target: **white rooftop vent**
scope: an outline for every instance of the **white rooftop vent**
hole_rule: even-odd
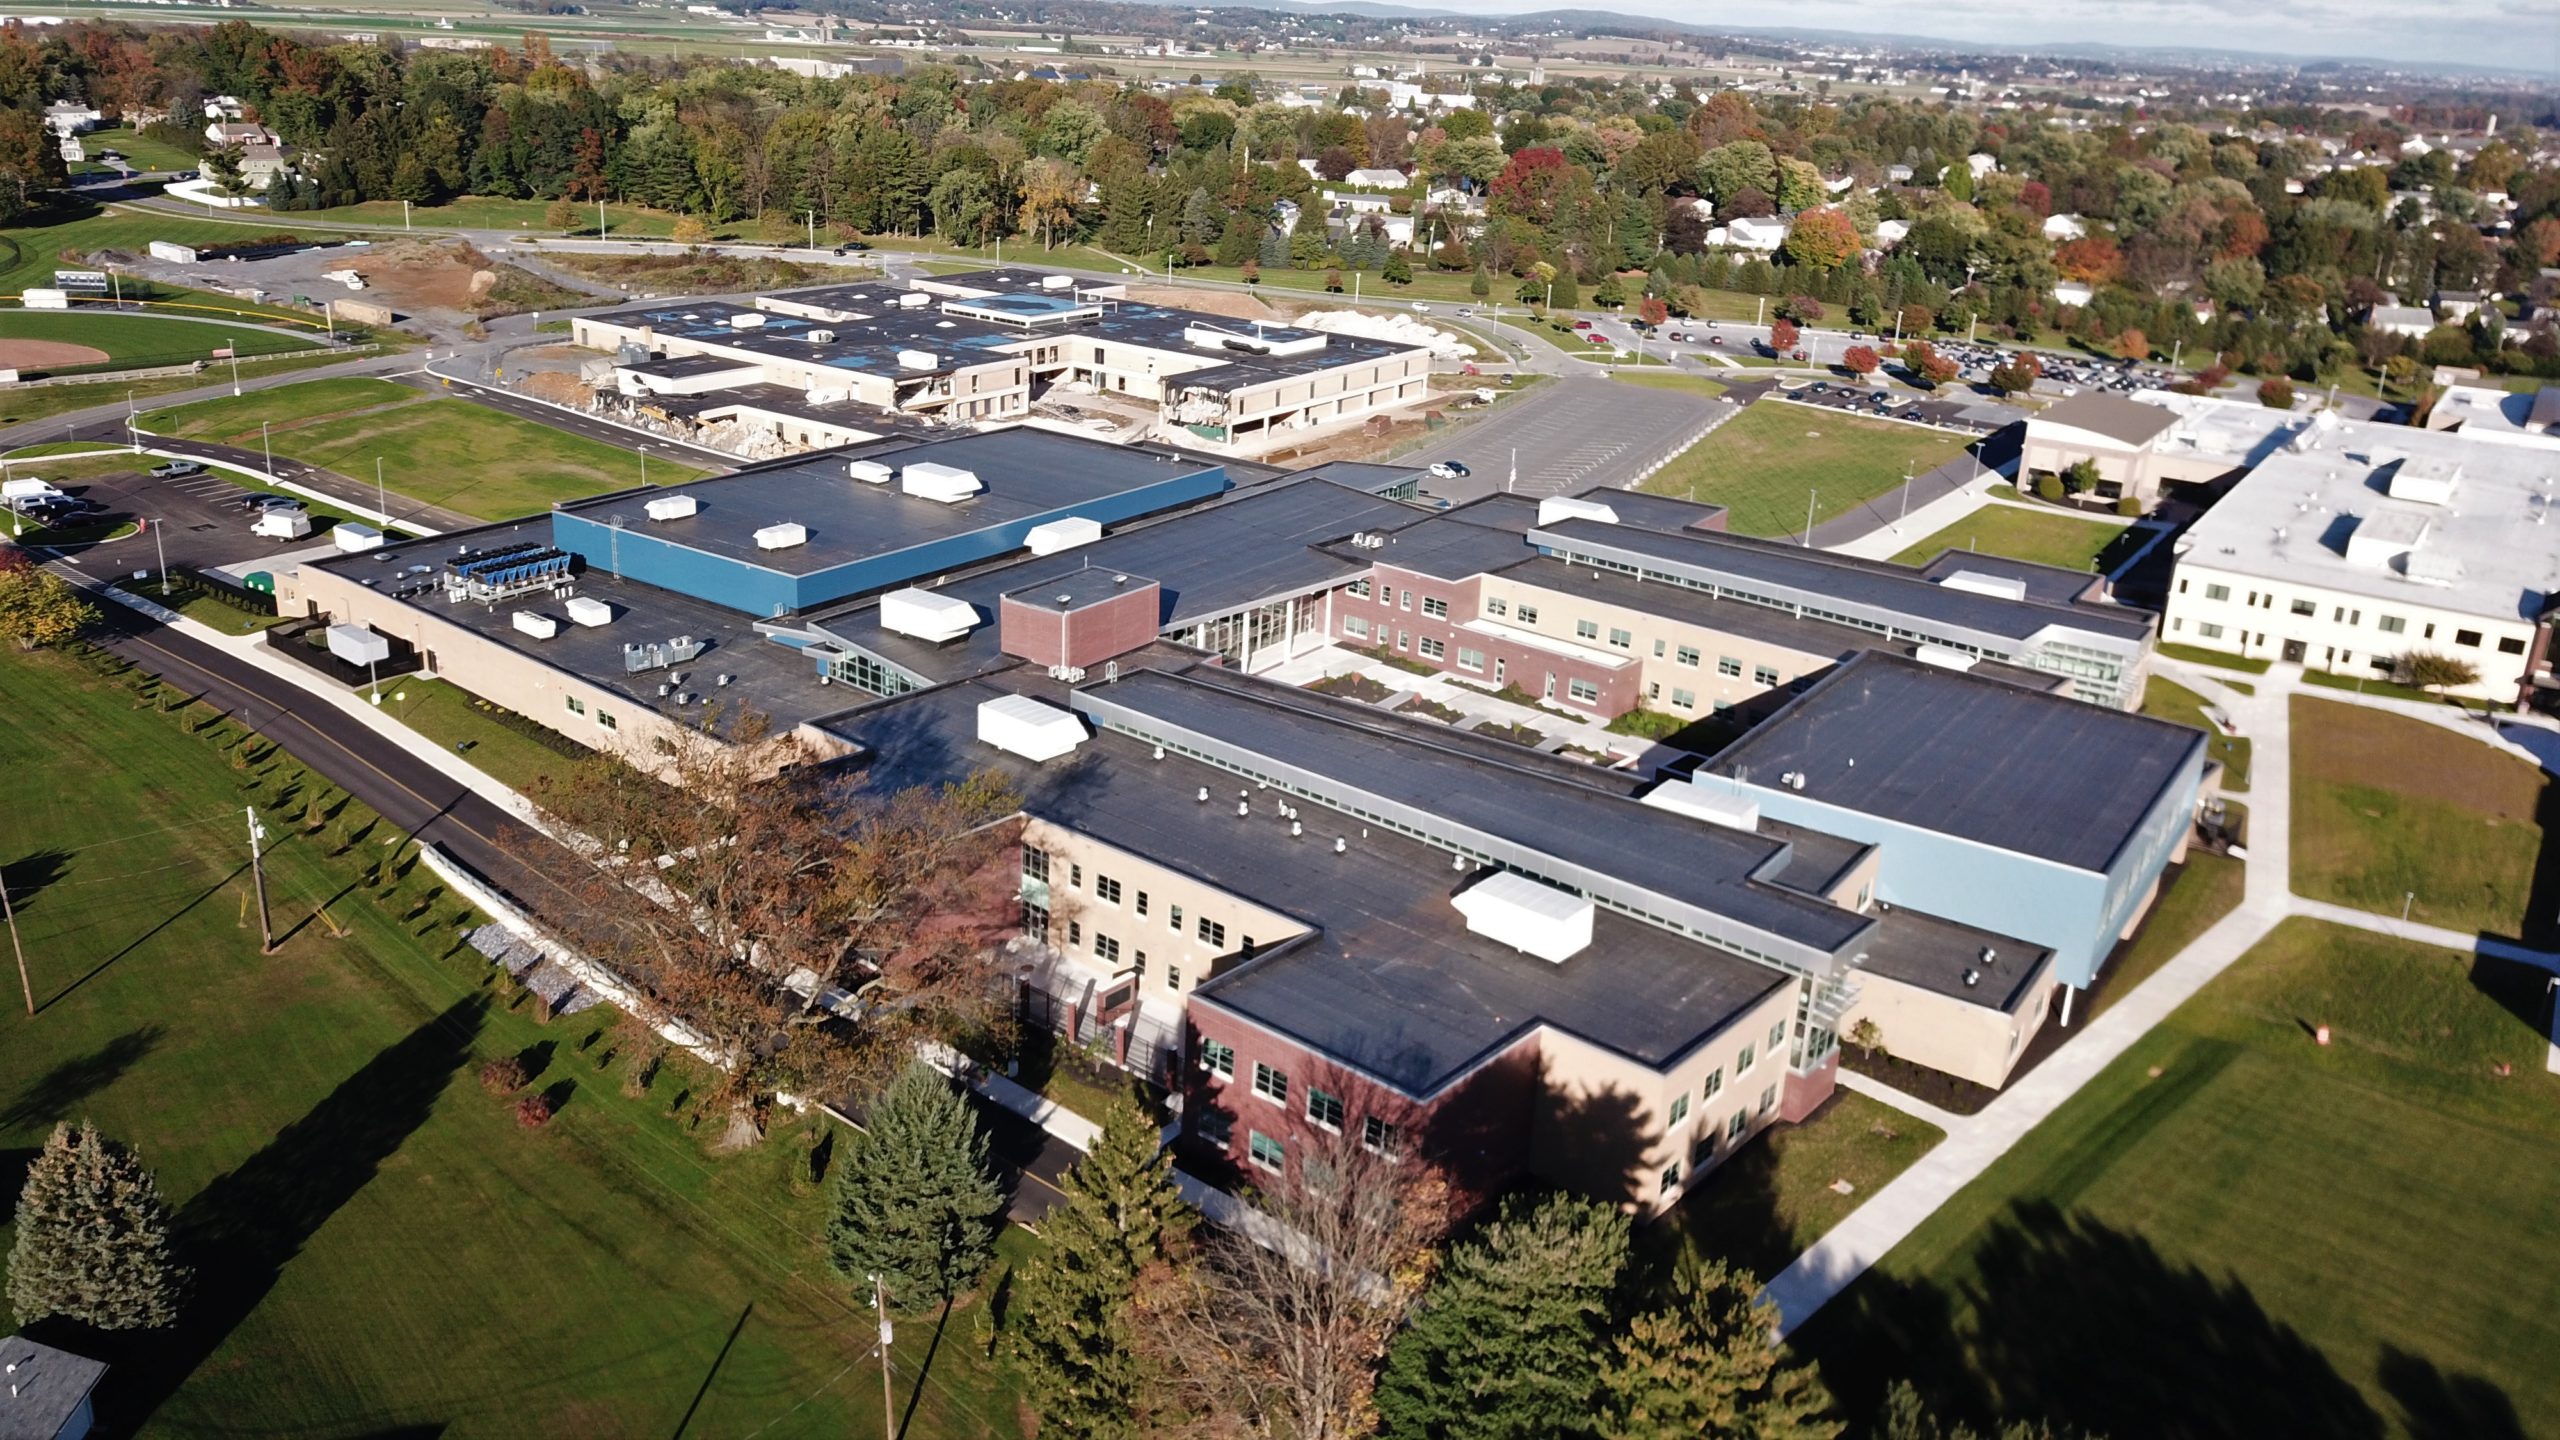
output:
[[[912,349],[901,349],[896,352],[896,359],[901,368],[910,370],[927,371],[937,368],[939,364],[938,357],[931,352]]]
[[[977,711],[978,740],[1035,762],[1044,762],[1069,753],[1086,737],[1082,720],[1070,712],[1028,696],[1007,695],[982,702]]]
[[[2403,460],[2393,474],[2386,489],[2391,498],[2411,503],[2442,506],[2451,502],[2459,476],[2459,468],[2439,470],[2432,467],[2420,469],[2415,461]]]
[[[906,464],[901,473],[901,488],[906,494],[948,504],[967,499],[985,488],[972,470],[930,461],[919,461]]]
[[[1550,497],[1540,501],[1537,514],[1537,524],[1542,527],[1570,519],[1587,519],[1610,524],[1619,523],[1615,509],[1604,503],[1565,497]]]
[[[898,296],[898,303],[901,308],[923,308],[932,303],[932,297],[924,293],[911,291]]]
[[[834,344],[838,338],[836,330],[825,328],[818,328],[810,331],[804,336],[805,342],[815,345]]]
[[[1916,650],[1915,657],[1920,663],[1937,668],[1961,672],[1969,671],[1979,663],[1979,656],[1953,647],[1922,643]]]
[[[1044,556],[1098,541],[1102,538],[1103,528],[1099,522],[1081,517],[1069,517],[1035,526],[1026,533],[1026,544],[1032,554]]]
[[[1500,871],[1453,897],[1453,904],[1466,918],[1469,930],[1556,964],[1590,946],[1595,908],[1590,900],[1509,871]]]
[[[693,496],[680,494],[654,497],[646,502],[644,508],[650,520],[659,522],[691,517],[699,511],[698,501]]]
[[[730,316],[728,320],[729,327],[735,330],[749,330],[761,328],[766,324],[767,317],[763,313],[747,312]]]
[[[614,609],[609,603],[592,597],[578,596],[565,601],[565,610],[573,623],[586,627],[598,627],[610,624],[614,618]]]
[[[2022,580],[1967,570],[1960,570],[1946,576],[1939,583],[1945,588],[2010,600],[2023,600],[2026,594],[2026,586]]]
[[[1678,813],[1713,824],[1748,832],[1756,832],[1760,810],[1758,802],[1722,788],[1711,788],[1695,780],[1670,779],[1656,786],[1641,798],[1645,805]]]
[[[327,647],[332,655],[354,664],[370,664],[388,660],[390,656],[389,641],[366,625],[347,623],[328,626],[326,633]]]
[[[875,460],[855,460],[848,463],[848,473],[852,479],[871,484],[885,484],[896,476],[895,468],[886,463]]]
[[[759,549],[776,550],[794,547],[806,543],[809,533],[804,525],[794,522],[785,522],[758,528],[752,535]]]
[[[1052,274],[1041,278],[1041,289],[1048,291],[1059,291],[1072,289],[1074,282],[1070,276]]]
[[[533,611],[517,611],[512,614],[513,629],[537,639],[546,640],[555,637],[560,623],[553,617]]]
[[[963,599],[912,587],[886,593],[879,602],[879,624],[885,630],[938,644],[962,637],[980,623],[976,608]]]
[[[349,553],[373,550],[383,545],[385,538],[381,529],[354,521],[340,521],[331,529],[331,537],[337,549]]]

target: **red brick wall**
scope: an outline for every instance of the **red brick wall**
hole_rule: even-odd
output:
[[[1134,584],[1125,592],[1067,613],[1007,596],[1000,603],[1000,645],[1004,652],[1044,667],[1068,666],[1089,668],[1142,647],[1158,636],[1161,600],[1158,585],[1151,581]]]
[[[1837,1087],[1839,1055],[1836,1049],[1815,1068],[1801,1073],[1790,1071],[1781,1090],[1778,1119],[1790,1124],[1801,1123],[1831,1097]]]
[[[1344,591],[1334,595],[1334,638],[1344,644],[1377,649],[1438,668],[1443,673],[1494,688],[1507,682],[1534,697],[1542,695],[1548,674],[1555,676],[1554,705],[1609,718],[1643,704],[1641,666],[1632,664],[1613,669],[1583,663],[1546,649],[1502,642],[1458,627],[1480,614],[1480,576],[1450,583],[1379,563],[1370,574],[1374,594],[1364,599]],[[1460,645],[1485,652],[1487,665],[1480,673],[1459,668],[1456,653]],[[1570,696],[1571,680],[1589,680],[1600,693],[1596,703],[1575,702]],[[1423,601],[1431,598],[1448,600],[1449,614],[1444,620],[1423,614]],[[1341,623],[1347,618],[1365,619],[1373,629],[1366,639],[1349,633]],[[1438,659],[1420,653],[1417,641],[1428,635],[1446,647]],[[1400,631],[1408,640],[1401,651],[1394,644]],[[1413,607],[1405,610],[1401,599],[1410,590]],[[1495,661],[1502,662],[1503,680],[1495,679]]]

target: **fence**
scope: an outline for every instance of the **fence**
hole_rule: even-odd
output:
[[[270,591],[253,589],[225,575],[181,565],[169,567],[167,588],[173,592],[184,592],[205,595],[229,607],[251,615],[272,616],[280,613],[276,596]]]
[[[1098,1043],[1108,1051],[1116,1022],[1096,1019],[1097,1005],[1089,1003],[1078,1011],[1068,1001],[1030,984],[1021,990],[1020,1020],[1059,1034],[1079,1049]],[[1167,1090],[1174,1086],[1183,1047],[1179,1032],[1150,1018],[1143,1010],[1133,1010],[1125,1017],[1129,1033],[1124,1069]],[[1067,1025],[1071,1014],[1076,1022],[1074,1033],[1068,1034]]]
[[[390,636],[391,657],[370,667],[351,663],[329,652],[323,644],[313,644],[313,636],[324,636],[329,622],[323,617],[289,622],[269,629],[265,634],[269,650],[300,663],[341,684],[352,687],[363,686],[372,681],[415,673],[423,669],[424,656],[404,641]]]

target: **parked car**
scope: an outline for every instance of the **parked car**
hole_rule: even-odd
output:
[[[1428,467],[1428,473],[1435,478],[1442,479],[1466,478],[1471,472],[1465,464],[1455,461],[1442,461],[1434,463]]]
[[[1578,331],[1589,331],[1592,327],[1592,322],[1586,319],[1576,319],[1572,324],[1572,328]]]
[[[1707,337],[1707,343],[1711,346],[1721,347],[1724,342],[1722,335],[1711,335]]]
[[[189,460],[173,460],[152,468],[148,473],[154,478],[179,478],[194,475],[205,471],[205,466],[200,463]]]
[[[1412,303],[1411,308],[1415,313],[1424,314],[1431,314],[1432,306],[1425,302],[1417,301]]]
[[[269,493],[259,492],[245,496],[240,503],[243,509],[261,513],[273,509],[287,509],[300,510],[305,508],[305,502],[297,498]]]
[[[1461,307],[1454,312],[1458,318],[1473,318],[1476,312],[1473,307]]]

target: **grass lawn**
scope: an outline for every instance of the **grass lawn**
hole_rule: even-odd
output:
[[[412,206],[404,222],[413,229],[513,230],[539,236],[556,236],[563,233],[545,223],[550,201],[465,196],[444,206]],[[395,199],[320,210],[291,212],[278,220],[401,231],[404,226],[403,206]],[[671,233],[678,216],[617,203],[604,207],[610,238],[629,236],[663,238]],[[574,233],[592,236],[598,212],[594,204],[581,205]],[[715,227],[715,234],[736,233],[736,227]]]
[[[2206,720],[2207,702],[2199,694],[2157,675],[2147,678],[2141,713],[2206,730],[2209,736],[2208,758],[2223,763],[2225,791],[2246,792],[2253,742],[2247,738],[2225,735]]]
[[[282,616],[257,614],[234,607],[206,591],[189,588],[174,581],[164,590],[157,578],[139,581],[127,580],[118,582],[118,587],[175,611],[188,618],[228,634],[241,634],[263,629],[281,622]]]
[[[2401,684],[2383,678],[2376,672],[2350,674],[2306,668],[2303,673],[2304,683],[2323,687],[2428,704],[2446,705],[2457,704],[2475,710],[2482,708],[2510,713],[2514,708],[2511,704],[2450,697],[2416,686]]]
[[[538,512],[557,500],[635,486],[642,480],[638,454],[465,401],[373,379],[342,379],[282,387],[241,397],[223,397],[150,413],[142,421],[146,431],[254,446],[261,419],[269,423],[276,453],[359,478],[369,477],[377,456],[384,461],[389,488],[415,499],[491,520]],[[697,477],[702,471],[662,460],[650,468],[650,478],[670,485]]]
[[[2246,871],[2242,861],[2200,849],[2191,849],[2187,860],[2160,894],[2133,940],[2114,956],[2083,1012],[2088,1020],[2094,1020],[2242,902]]]
[[[2088,573],[2099,556],[2124,533],[2125,527],[2058,514],[2048,514],[2001,505],[1986,506],[1915,543],[1892,558],[1898,563],[1921,566],[1948,550],[1981,552]]]
[[[146,400],[205,387],[217,381],[216,373],[209,369],[203,373],[140,381],[117,381],[43,386],[0,391],[0,425],[15,425],[103,405]],[[342,364],[355,357],[336,350],[241,362],[238,375],[244,380]],[[229,377],[226,364],[219,378]]]
[[[244,357],[315,349],[315,340],[253,328],[235,328],[149,315],[85,309],[80,311],[0,311],[0,339],[54,340],[87,345],[106,352],[109,359],[139,367],[205,359],[211,351],[228,344]]]
[[[2191,663],[2250,674],[2265,674],[2270,666],[2271,661],[2201,647],[2165,642],[2156,646],[2157,653]]]
[[[1671,390],[1712,398],[1722,396],[1727,388],[1724,384],[1702,376],[1686,373],[1640,373],[1617,373],[1614,377],[1620,382],[1654,389]]]
[[[578,761],[493,718],[489,703],[447,682],[412,675],[384,690],[384,709],[440,745],[457,748],[463,757],[498,781],[522,792],[540,777],[565,775]]]
[[[1865,1200],[1946,1138],[1939,1128],[1845,1087],[1802,1125],[1777,1125],[1694,1186],[1658,1233],[1678,1250],[1741,1265],[1764,1279],[1774,1275]],[[1842,1179],[1853,1188],[1845,1196],[1831,1187]]]
[[[2397,915],[2408,895],[2412,919],[2449,928],[2512,937],[2522,934],[2543,856],[2547,778],[2537,767],[2426,722],[2375,710],[2297,696],[2292,703],[2293,888],[2300,894],[2369,911]]]
[[[1795,535],[1804,527],[1808,491],[1818,491],[1817,524],[1901,485],[1905,472],[1924,473],[1962,452],[1962,438],[1918,427],[1781,403],[1757,403],[1743,410],[1644,482],[1642,490],[1728,506],[1730,529],[1745,536]]]
[[[1890,1379],[1909,1376],[1938,1407],[1977,1418],[2034,1419],[2119,1437],[2524,1437],[2560,1404],[2560,1195],[2560,1078],[2543,1073],[2541,975],[2351,930],[2294,919],[2148,1034],[1794,1337],[1853,1408],[1865,1411]],[[2306,1031],[2329,1024],[2335,1043],[2318,1048]]]
[[[116,152],[137,169],[178,171],[198,168],[199,157],[168,143],[148,137],[128,128],[120,126],[95,130],[81,137],[85,152],[92,157],[87,167],[104,173],[107,168],[96,159],[109,151]]]
[[[38,213],[37,223],[0,230],[0,294],[15,295],[29,287],[50,286],[55,268],[91,268],[86,257],[103,248],[141,257],[154,239],[198,246],[236,244],[263,234],[292,232],[285,218],[261,214],[241,223],[193,219],[163,212],[113,207],[91,208],[81,202]],[[326,329],[321,319],[227,296],[150,283],[151,292],[187,313],[254,317],[320,332]],[[136,298],[128,275],[127,299]]]
[[[257,1415],[260,1428],[299,1434],[879,1435],[879,1398],[859,1381],[873,1323],[820,1258],[821,1198],[810,1178],[817,1121],[783,1123],[759,1150],[716,1159],[681,1066],[628,1094],[634,1060],[601,1010],[544,1025],[473,956],[456,953],[467,912],[402,858],[398,837],[257,738],[197,706],[176,712],[67,658],[0,653],[0,763],[20,779],[0,823],[41,1012],[0,1047],[0,1183],[8,1187],[52,1122],[90,1116],[154,1165],[200,1279],[184,1325],[121,1352],[98,1419],[107,1433],[203,1434]],[[909,1435],[1010,1434],[1015,1402],[972,1337],[974,1301],[936,1344],[931,1322],[899,1327],[899,1405],[923,1376]],[[272,827],[267,876],[283,947],[259,955],[239,846],[242,803],[259,804]],[[481,1063],[522,1054],[540,1086],[566,1101],[548,1127],[528,1132],[473,1078]]]

